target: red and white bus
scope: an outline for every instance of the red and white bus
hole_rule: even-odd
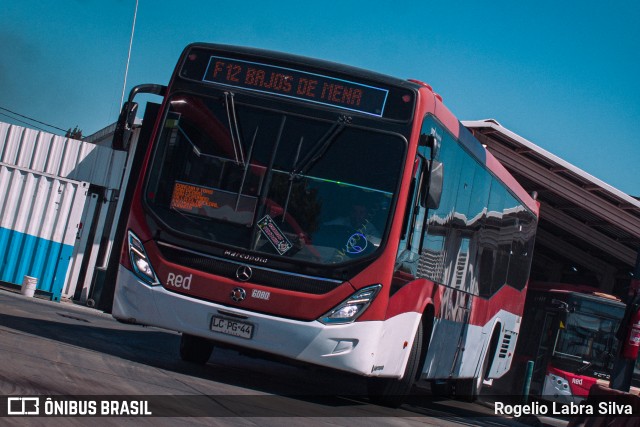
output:
[[[186,360],[205,364],[215,346],[227,346],[271,354],[366,376],[372,398],[386,405],[398,405],[417,379],[458,385],[458,393],[475,394],[484,379],[501,376],[509,369],[521,319],[537,221],[537,204],[451,113],[428,85],[315,59],[255,49],[214,44],[192,44],[184,50],[168,87],[142,85],[131,91],[162,94],[163,100],[132,198],[118,273],[112,314],[118,319],[182,332],[180,355]],[[121,115],[120,129],[126,128],[135,104],[129,101]]]
[[[625,305],[617,297],[602,293],[598,289],[589,286],[560,283],[533,282],[529,287],[521,329],[523,336],[528,337],[518,342],[516,353],[519,368],[512,371],[520,382],[524,379],[524,362],[534,361],[529,394],[546,400],[564,403],[578,403],[587,398],[591,387],[597,383],[608,386],[618,347],[616,332],[625,313]]]

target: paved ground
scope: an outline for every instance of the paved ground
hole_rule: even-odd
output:
[[[338,426],[369,427],[373,425],[405,426],[424,425],[444,426],[473,425],[484,426],[537,425],[538,419],[496,417],[490,405],[433,399],[427,391],[420,391],[399,409],[390,409],[370,404],[363,396],[365,391],[361,378],[321,369],[297,366],[247,357],[230,350],[217,349],[205,367],[182,362],[177,355],[179,334],[154,328],[121,324],[105,313],[66,302],[56,303],[0,290],[0,413],[7,414],[8,397],[35,396],[40,398],[94,400],[125,399],[146,401],[155,413],[153,417],[76,418],[8,417],[1,420],[3,425],[178,425],[298,426]],[[552,420],[550,425],[561,426],[567,422]]]

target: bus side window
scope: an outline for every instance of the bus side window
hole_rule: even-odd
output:
[[[444,166],[442,162],[435,160],[431,160],[429,170],[430,170],[429,179],[429,185],[427,189],[423,190],[426,194],[420,196],[421,201],[424,200],[421,205],[430,209],[438,209],[442,197],[444,174]]]

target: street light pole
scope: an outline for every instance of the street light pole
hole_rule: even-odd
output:
[[[133,21],[131,31],[130,40],[127,59],[123,85],[120,106],[122,108],[124,100],[127,79],[130,60],[133,40],[137,15],[138,5],[139,0],[136,0]]]

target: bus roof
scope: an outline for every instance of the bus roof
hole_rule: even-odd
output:
[[[267,57],[291,64],[330,70],[332,71],[382,83],[416,90],[421,86],[416,83],[410,81],[364,69],[335,62],[282,52],[243,46],[197,42],[189,45],[185,48],[183,55],[193,48],[201,48],[214,50],[220,53],[239,54],[249,57],[255,57],[255,59]]]
[[[617,302],[621,302],[621,300],[615,296],[601,292],[597,287],[579,284],[573,284],[549,282],[530,282],[528,289],[531,291],[540,291],[569,294],[581,294],[587,296],[597,297]]]

